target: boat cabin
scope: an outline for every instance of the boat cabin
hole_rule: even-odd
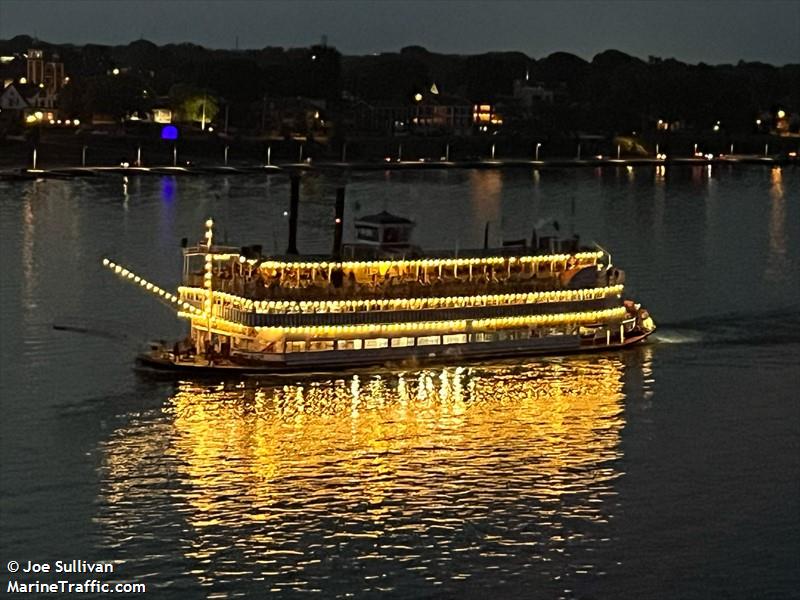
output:
[[[350,258],[371,255],[407,255],[411,252],[417,250],[410,242],[415,224],[413,221],[383,211],[377,214],[364,216],[355,220],[355,243],[344,245],[343,250],[344,256]]]

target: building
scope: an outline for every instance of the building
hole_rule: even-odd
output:
[[[472,119],[479,132],[487,132],[495,130],[499,128],[503,125],[503,117],[498,111],[496,105],[490,104],[476,104],[473,106]]]
[[[271,137],[278,137],[286,139],[313,140],[325,144],[330,137],[331,123],[326,117],[325,113],[327,105],[325,99],[318,99],[299,97],[286,97],[280,98],[264,99],[261,104],[261,131]]]
[[[556,96],[556,91],[546,87],[544,83],[538,82],[530,82],[526,79],[525,81],[519,80],[515,80],[513,86],[513,98],[518,101],[521,106],[528,108],[532,107],[539,103],[553,104]]]
[[[413,99],[413,103],[400,105],[393,103],[384,105],[359,103],[354,107],[354,126],[358,130],[387,135],[466,135],[472,131],[472,103],[464,98],[436,93],[425,94],[419,93]]]
[[[56,105],[56,97],[43,84],[35,85],[27,83],[26,84],[12,83],[5,88],[0,95],[0,109],[6,122],[23,122],[27,124],[45,123],[56,124],[58,120],[58,113]]]
[[[27,56],[27,83],[35,85],[42,84],[47,91],[52,94],[57,94],[60,89],[68,82],[68,77],[65,76],[64,64],[61,62],[58,54],[53,54],[52,59],[48,61],[45,60],[43,51],[39,49],[29,49]]]
[[[155,123],[168,124],[172,122],[173,113],[171,108],[165,105],[159,105],[155,106],[151,109],[152,119]]]
[[[23,123],[27,125],[45,124],[50,125],[76,125],[78,122],[61,122],[58,110],[58,95],[60,91],[69,80],[64,71],[64,66],[56,53],[48,62],[42,50],[30,49],[26,55],[16,56],[3,56],[0,62],[0,74],[3,80],[3,88],[0,94],[0,118],[6,126]]]

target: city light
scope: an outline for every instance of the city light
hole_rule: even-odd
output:
[[[165,125],[161,131],[161,139],[165,140],[174,141],[178,139],[178,130],[176,126],[170,125]]]

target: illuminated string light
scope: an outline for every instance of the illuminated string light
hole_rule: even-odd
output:
[[[102,264],[117,274],[138,284],[155,295],[166,299],[180,308],[183,308],[189,314],[196,316],[203,315],[203,312],[185,301],[154,284],[144,279],[118,264],[104,257]]]
[[[303,339],[307,338],[330,339],[345,337],[381,337],[391,334],[407,334],[411,335],[430,334],[477,333],[499,329],[509,329],[526,327],[553,326],[569,324],[578,325],[586,325],[622,319],[629,313],[625,307],[591,311],[528,316],[412,322],[404,323],[351,325],[291,327],[279,327],[263,326],[249,327],[217,317],[210,320],[219,331],[243,334],[263,332],[275,334],[279,337]],[[206,330],[207,326],[197,319],[197,314],[178,312],[179,316],[192,319],[192,325],[196,328]]]
[[[441,307],[452,308],[468,308],[472,307],[596,300],[621,295],[624,289],[622,284],[597,288],[587,288],[575,290],[559,290],[506,294],[490,294],[466,296],[431,297],[387,299],[365,299],[322,301],[267,300],[256,301],[236,295],[218,291],[214,293],[215,298],[239,310],[249,312],[281,314],[298,312],[312,314],[368,311],[381,310],[422,310]],[[180,286],[178,290],[181,296],[194,301],[200,301],[200,297],[206,294],[205,290],[195,287]]]
[[[467,258],[444,258],[387,260],[331,262],[327,261],[307,261],[267,260],[259,261],[234,253],[225,253],[203,252],[206,256],[206,260],[220,261],[237,260],[242,263],[247,262],[251,264],[259,263],[260,267],[264,269],[338,269],[389,269],[393,268],[404,269],[419,267],[449,267],[501,265],[555,263],[574,259],[577,263],[595,262],[605,254],[601,251],[589,251],[572,254],[564,254],[513,256],[508,257],[498,256]]]

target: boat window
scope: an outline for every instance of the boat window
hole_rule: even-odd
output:
[[[451,334],[443,336],[443,344],[459,344],[466,343],[467,339],[466,334]]]
[[[334,349],[334,342],[331,340],[325,340],[323,341],[313,341],[309,343],[309,351],[326,351]]]
[[[369,227],[356,227],[356,233],[357,239],[361,240],[374,241],[379,241],[379,233],[378,229]]]
[[[362,340],[358,339],[350,339],[346,340],[338,340],[337,345],[338,350],[351,350],[355,349],[357,350],[362,348]]]
[[[388,347],[389,340],[386,338],[376,338],[364,340],[364,348],[370,349],[371,348],[384,348]]]
[[[391,338],[391,347],[399,347],[414,346],[414,337],[400,337],[398,338]]]
[[[471,337],[471,341],[476,342],[490,342],[495,341],[496,337],[494,333],[474,333]]]
[[[436,336],[424,336],[417,338],[417,346],[428,345],[440,345],[440,336]]]

